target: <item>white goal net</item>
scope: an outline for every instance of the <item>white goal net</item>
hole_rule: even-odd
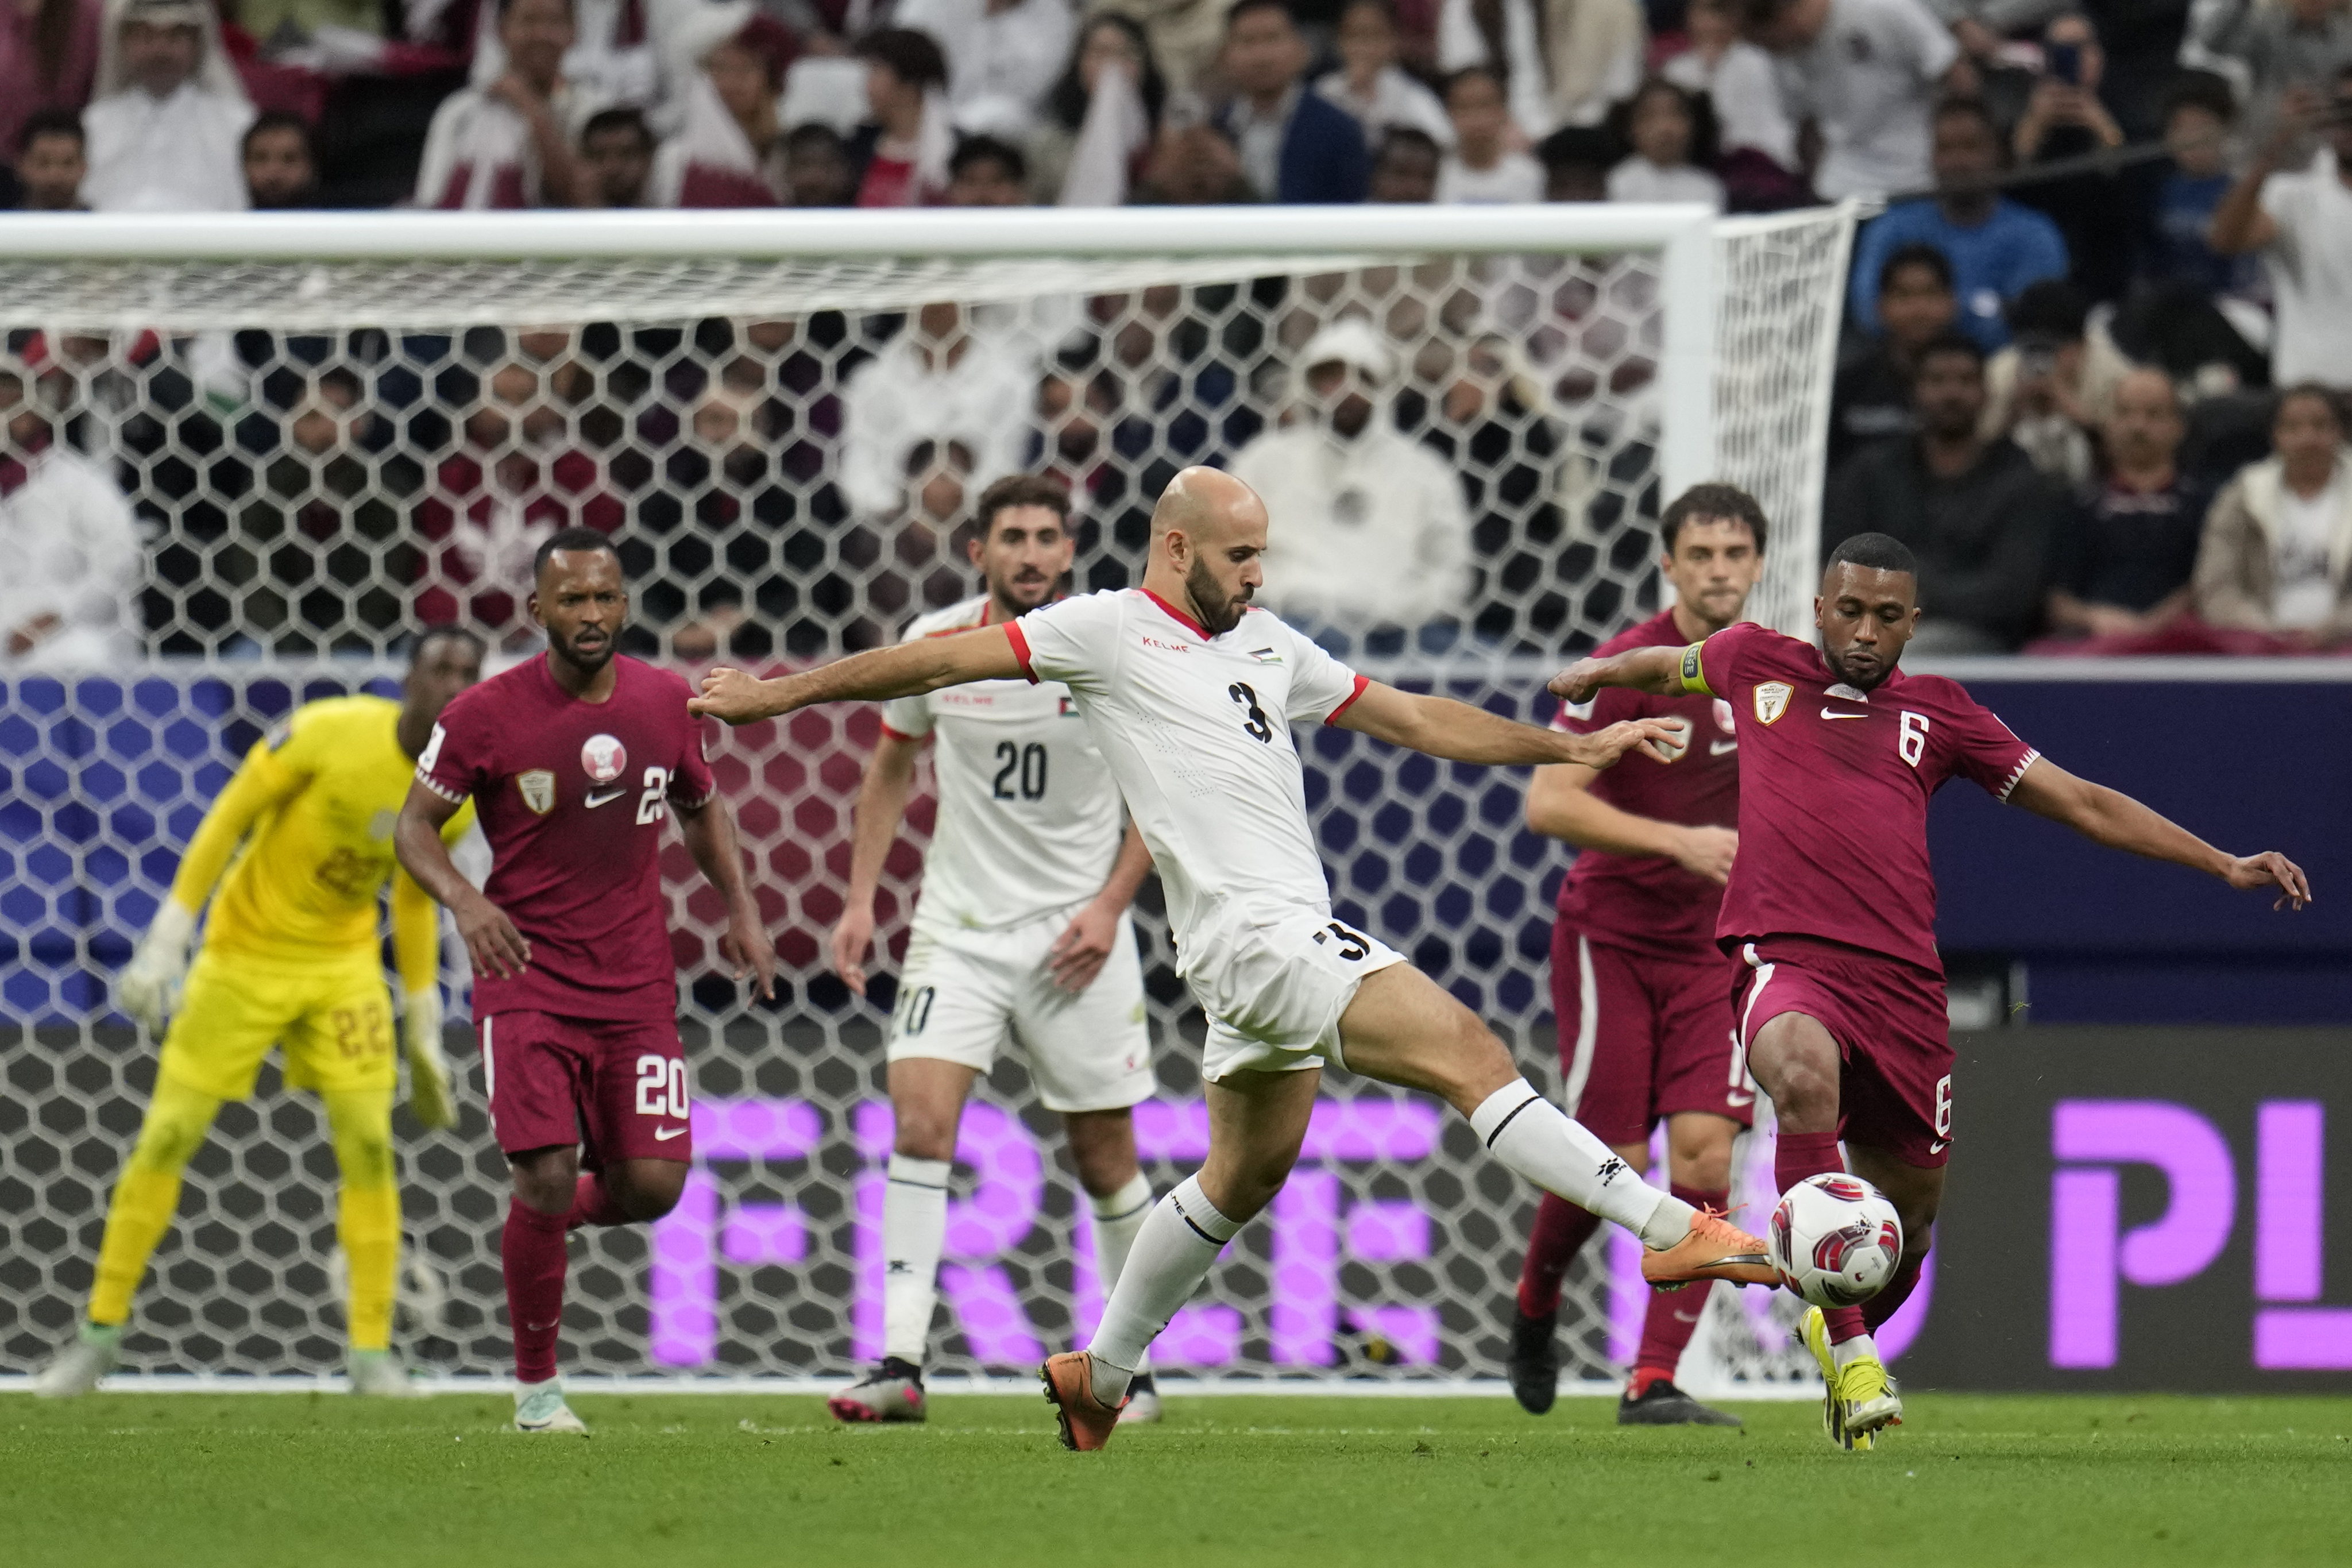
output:
[[[427,623],[474,625],[509,660],[530,650],[520,600],[537,539],[574,521],[613,532],[635,582],[634,653],[664,662],[792,667],[891,639],[913,615],[976,591],[962,549],[978,489],[1005,470],[1057,473],[1076,498],[1080,587],[1124,584],[1139,573],[1150,502],[1181,465],[1233,462],[1266,434],[1318,416],[1298,376],[1308,345],[1344,340],[1383,436],[1436,457],[1461,487],[1420,558],[1395,563],[1411,611],[1324,626],[1372,673],[1541,722],[1555,664],[1658,607],[1655,516],[1675,489],[1713,477],[1755,490],[1776,531],[1758,618],[1793,628],[1809,609],[1829,384],[1853,216],[1843,209],[1719,222],[1688,208],[702,215],[13,220],[0,271],[0,466],[79,463],[123,499],[76,526],[84,553],[58,635],[0,668],[0,1372],[27,1371],[69,1333],[89,1284],[107,1194],[153,1079],[154,1043],[110,1009],[110,985],[209,800],[260,731],[299,700],[393,682],[404,640]],[[677,1212],[651,1227],[584,1233],[576,1244],[564,1354],[572,1371],[616,1375],[831,1376],[875,1352],[880,1326],[881,1031],[892,996],[850,997],[819,957],[845,882],[849,811],[876,714],[843,708],[713,742],[785,966],[778,1005],[753,1005],[711,965],[714,904],[670,851],[698,1163]],[[1334,1074],[1291,1185],[1240,1239],[1158,1352],[1171,1370],[1223,1376],[1495,1376],[1532,1200],[1440,1106]],[[1342,917],[1379,932],[1496,1025],[1539,1082],[1558,1083],[1545,957],[1551,900],[1567,853],[1520,826],[1520,776],[1435,763],[1330,731],[1305,742],[1310,804]],[[312,1102],[278,1093],[273,1068],[252,1103],[225,1111],[137,1302],[125,1362],[145,1372],[315,1373],[341,1358],[331,1158]],[[966,1116],[943,1275],[940,1371],[1012,1373],[1084,1335],[1099,1307],[1074,1178],[1018,1063],[1003,1065]],[[506,1184],[472,1074],[461,1127],[429,1137],[401,1118],[407,1256],[398,1332],[427,1370],[494,1374],[508,1364],[497,1247]],[[1163,1190],[1202,1157],[1198,1013],[1175,979],[1153,893],[1142,912],[1161,1093],[1138,1113],[1146,1168]],[[1570,1377],[1605,1378],[1629,1356],[1642,1301],[1623,1258],[1599,1241],[1571,1274],[1561,1331]],[[1762,1293],[1716,1293],[1695,1382],[1788,1380],[1799,1368]],[[929,806],[919,802],[885,884],[884,970],[902,947]],[[1769,1201],[1769,1148],[1748,1139],[1739,1199]],[[1345,487],[1334,510],[1388,504]]]

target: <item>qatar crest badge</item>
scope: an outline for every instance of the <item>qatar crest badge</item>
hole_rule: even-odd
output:
[[[581,755],[582,768],[592,782],[601,784],[610,783],[620,776],[626,763],[626,749],[617,738],[608,733],[597,733],[583,743]]]
[[[1754,710],[1759,721],[1768,726],[1773,723],[1785,712],[1793,695],[1793,687],[1787,682],[1771,681],[1757,684],[1753,693]]]
[[[537,769],[524,772],[515,777],[521,800],[531,812],[543,816],[551,811],[556,800],[556,779],[551,770]]]

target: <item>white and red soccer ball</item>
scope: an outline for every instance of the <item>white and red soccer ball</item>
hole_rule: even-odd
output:
[[[1772,1262],[1787,1284],[1809,1303],[1825,1309],[1855,1306],[1876,1295],[1895,1274],[1904,1247],[1901,1222],[1892,1203],[1871,1184],[1847,1173],[1831,1173],[1808,1177],[1785,1194],[1771,1218],[1768,1243]]]

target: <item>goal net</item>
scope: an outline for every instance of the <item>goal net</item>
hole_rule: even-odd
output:
[[[1692,207],[1518,208],[845,214],[482,215],[15,219],[0,269],[0,467],[78,465],[103,493],[43,549],[71,548],[59,625],[0,670],[0,1372],[27,1372],[68,1334],[88,1289],[108,1194],[153,1079],[155,1044],[112,1009],[110,988],[207,804],[261,731],[302,700],[395,683],[403,642],[425,624],[460,620],[492,640],[494,668],[533,650],[521,605],[532,547],[554,526],[585,522],[617,539],[636,594],[631,651],[665,663],[792,667],[893,639],[913,615],[978,591],[963,552],[971,502],[1001,472],[1054,472],[1074,491],[1082,589],[1138,577],[1152,500],[1182,465],[1234,463],[1271,433],[1335,416],[1303,370],[1342,360],[1379,435],[1439,462],[1459,483],[1387,576],[1411,587],[1376,615],[1328,609],[1318,625],[1373,674],[1542,722],[1552,668],[1660,605],[1655,522],[1663,497],[1712,477],[1757,492],[1775,530],[1756,618],[1796,629],[1806,617],[1850,210],[1718,221]],[[784,963],[778,1005],[754,1005],[714,964],[717,907],[677,845],[668,852],[698,1162],[674,1215],[575,1241],[565,1365],[587,1375],[827,1377],[876,1352],[880,1330],[881,1039],[893,993],[849,996],[823,956],[846,879],[849,810],[877,715],[838,708],[713,739]],[[1237,1241],[1157,1352],[1178,1375],[1413,1380],[1496,1376],[1532,1199],[1439,1105],[1332,1073],[1290,1186]],[[1326,731],[1304,741],[1310,805],[1341,916],[1380,933],[1496,1025],[1538,1082],[1559,1089],[1546,964],[1550,901],[1568,855],[1520,826],[1520,775],[1441,764]],[[279,1093],[274,1067],[250,1104],[226,1108],[136,1304],[125,1364],[147,1372],[311,1375],[341,1360],[331,1155],[312,1101]],[[943,1373],[1014,1373],[1090,1329],[1100,1296],[1068,1163],[1016,1057],[983,1085],[962,1127],[937,1342]],[[506,1194],[463,1024],[464,1122],[429,1136],[401,1116],[406,1249],[398,1332],[428,1371],[497,1374],[508,1363],[497,1245]],[[1146,1169],[1163,1191],[1202,1157],[1199,1014],[1174,976],[1164,921],[1147,889],[1142,926],[1161,1092],[1137,1115]],[[1627,1251],[1599,1240],[1571,1272],[1560,1334],[1570,1378],[1608,1379],[1630,1354],[1643,1300]],[[1793,1381],[1782,1305],[1720,1291],[1700,1334],[1698,1386]],[[919,799],[885,883],[882,971],[901,952],[930,810]],[[1317,504],[1374,521],[1396,499],[1344,461]],[[1769,1138],[1744,1140],[1738,1202],[1769,1202]],[[447,984],[463,1019],[463,952],[452,943]],[[6,565],[48,585],[54,554]]]

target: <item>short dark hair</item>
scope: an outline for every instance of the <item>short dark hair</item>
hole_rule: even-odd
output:
[[[2229,80],[2216,72],[2192,69],[2181,72],[2166,94],[2163,106],[2163,118],[2168,121],[2174,112],[2185,108],[2202,109],[2226,122],[2234,121],[2237,112],[2235,93]]]
[[[1973,338],[1959,331],[1948,329],[1928,340],[1916,353],[1913,378],[1915,382],[1923,374],[1929,362],[1936,358],[1957,354],[1969,358],[1979,372],[1983,370],[1987,356],[1984,347]]]
[[[413,669],[422,663],[434,644],[443,641],[461,641],[470,646],[478,659],[487,654],[488,646],[485,637],[470,628],[449,622],[426,626],[411,640],[408,648],[408,667]]]
[[[1373,153],[1373,165],[1378,167],[1393,150],[1409,149],[1423,153],[1433,159],[1442,159],[1443,152],[1432,135],[1418,127],[1401,125],[1391,125],[1385,128]],[[1381,0],[1357,0],[1357,3],[1381,3]]]
[[[1976,119],[1998,144],[2003,142],[1998,120],[1988,104],[1979,97],[1955,94],[1940,98],[1934,107],[1932,121],[1937,123],[1947,119],[1963,117]]]
[[[1069,492],[1059,481],[1035,475],[1010,475],[995,479],[982,490],[976,503],[973,513],[979,536],[983,542],[990,536],[995,518],[1005,510],[1033,506],[1047,508],[1066,523],[1071,506]]]
[[[939,43],[929,33],[904,27],[881,27],[869,32],[857,43],[857,57],[885,66],[903,82],[927,88],[945,88],[950,79],[946,60]]]
[[[26,117],[21,126],[17,146],[19,153],[29,149],[37,139],[45,136],[70,137],[86,149],[87,138],[79,113],[69,109],[53,108],[38,111]]]
[[[583,148],[591,137],[614,131],[624,131],[633,133],[641,148],[649,153],[655,149],[655,140],[642,110],[635,107],[620,106],[600,110],[586,121],[580,132],[580,141]]]
[[[1665,77],[1654,75],[1643,79],[1633,93],[1612,107],[1603,123],[1623,150],[1633,148],[1632,127],[1635,113],[1645,99],[1659,92],[1675,97],[1691,126],[1686,162],[1696,168],[1712,169],[1720,159],[1721,129],[1710,93],[1692,90]]]
[[[315,161],[310,123],[299,115],[284,110],[268,110],[257,115],[247,128],[240,141],[240,156],[247,155],[256,138],[272,131],[291,131],[300,138],[306,153]]]
[[[1569,167],[1606,170],[1618,161],[1618,151],[1610,133],[1598,127],[1570,126],[1553,132],[1536,145],[1535,155],[1547,170]]]
[[[533,577],[535,582],[554,554],[560,552],[604,552],[611,554],[625,578],[625,568],[614,540],[601,531],[586,526],[573,525],[559,529],[541,543],[534,554]]]
[[[1017,183],[1025,183],[1028,174],[1026,158],[1017,147],[994,136],[982,133],[965,136],[958,143],[950,160],[949,170],[951,178],[960,178],[972,163],[992,161],[1003,165],[1009,178]]]
[[[1288,0],[1233,0],[1226,9],[1224,16],[1224,27],[1229,32],[1241,18],[1255,11],[1270,9],[1279,12],[1286,21],[1296,26],[1297,17]]]
[[[2014,336],[2032,335],[2069,342],[2084,337],[2091,300],[2080,287],[2061,277],[2038,280],[2026,286],[2005,307],[2004,315]]]
[[[2344,400],[2335,389],[2315,381],[2304,381],[2289,385],[2279,392],[2273,414],[2273,423],[2290,402],[2300,400],[2312,400],[2319,403],[2328,410],[2340,430],[2347,428],[2347,416]]]
[[[787,154],[801,153],[813,146],[819,146],[836,156],[845,156],[847,144],[843,137],[828,123],[819,121],[810,121],[792,128],[780,140]]]
[[[1797,0],[1741,0],[1740,8],[1742,26],[1751,28],[1768,26],[1795,4]]]
[[[1824,574],[1843,564],[1917,576],[1916,559],[1905,543],[1885,533],[1871,531],[1853,535],[1835,545],[1824,564]]]
[[[1486,78],[1498,92],[1507,98],[1508,92],[1508,68],[1498,63],[1479,63],[1460,68],[1444,75],[1439,84],[1440,101],[1450,105],[1452,92],[1461,83],[1474,78]]]
[[[1747,524],[1759,555],[1767,549],[1769,524],[1762,507],[1752,494],[1736,486],[1720,482],[1703,482],[1688,488],[1667,507],[1660,518],[1660,531],[1664,550],[1671,555],[1684,524],[1696,520],[1734,521]]]
[[[1949,258],[1940,247],[1927,242],[1913,242],[1897,247],[1886,257],[1881,265],[1877,280],[1882,294],[1889,288],[1897,273],[1908,268],[1924,268],[1933,274],[1945,293],[1955,292],[1956,278]]]

